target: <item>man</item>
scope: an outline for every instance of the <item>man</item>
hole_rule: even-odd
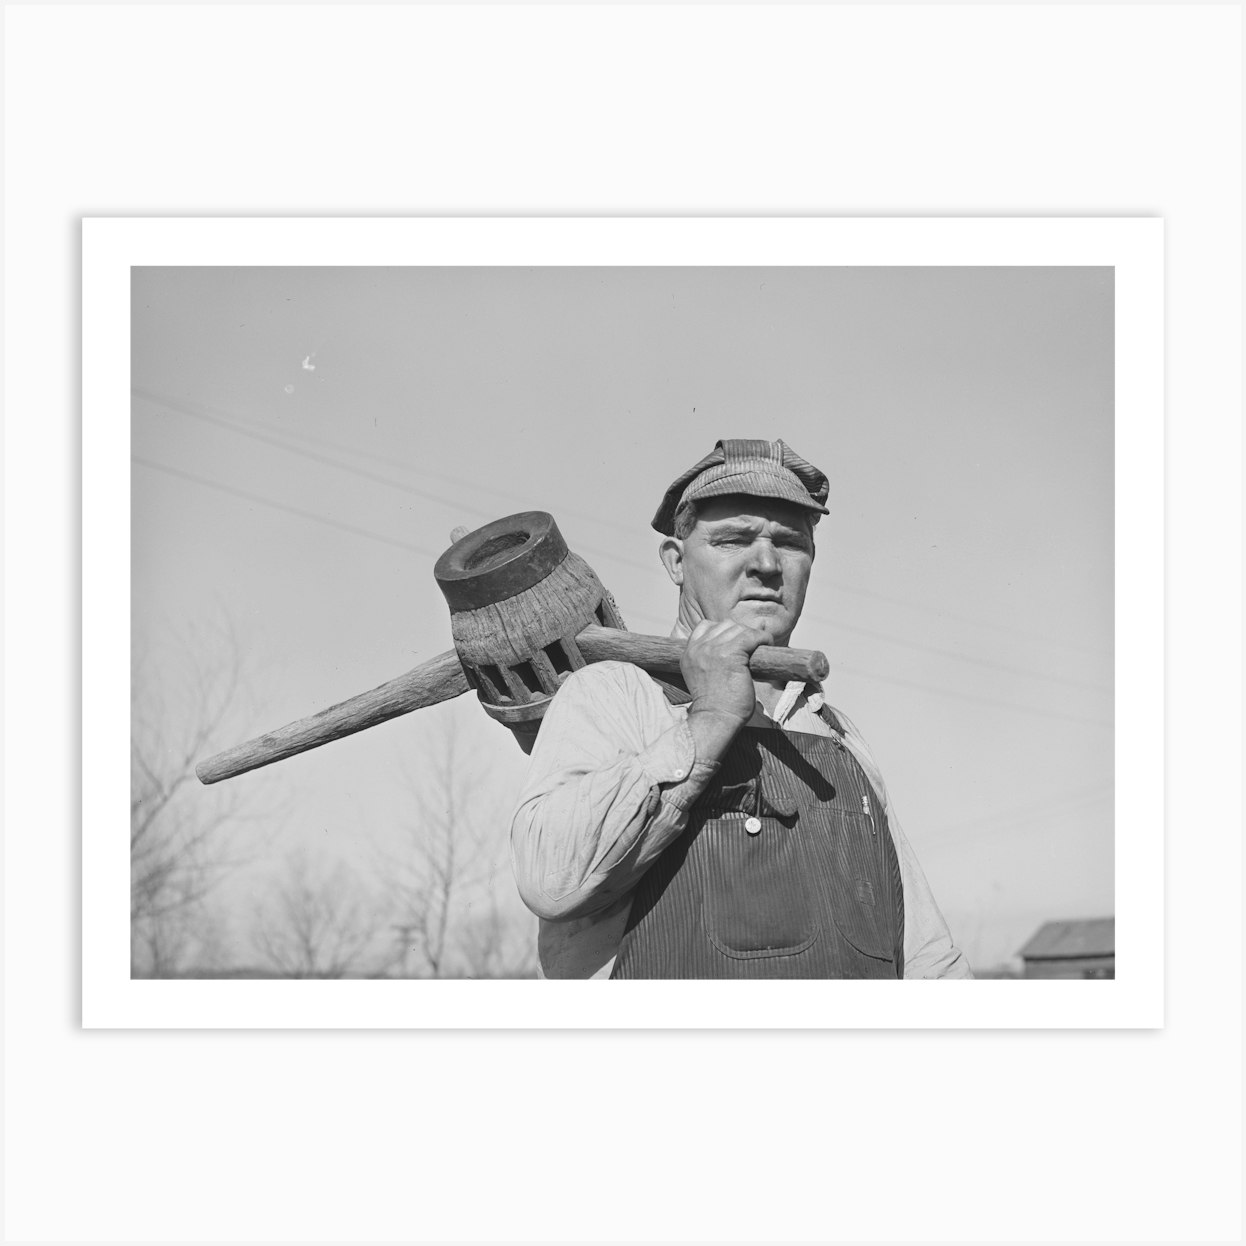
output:
[[[521,896],[541,920],[538,948],[543,976],[638,978],[829,978],[970,977],[891,809],[879,770],[850,722],[824,703],[821,687],[754,680],[747,660],[759,645],[786,646],[800,616],[814,556],[814,531],[830,489],[826,476],[780,441],[727,440],[671,484],[655,517],[663,566],[680,591],[675,636],[687,639],[680,686],[661,683],[630,663],[594,664],[568,677],[546,711],[512,825],[512,855]]]

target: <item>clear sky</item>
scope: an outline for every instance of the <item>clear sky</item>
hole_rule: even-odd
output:
[[[133,284],[133,626],[135,650],[168,667],[168,712],[178,714],[178,639],[214,620],[229,620],[249,673],[250,715],[222,745],[290,721],[375,685],[450,647],[449,613],[431,574],[452,530],[528,509],[547,510],[608,587],[632,630],[667,633],[676,595],[660,566],[651,518],[668,483],[724,437],[781,438],[829,474],[832,488],[797,644],[829,654],[829,698],[858,724],[883,768],[894,805],[956,937],[979,968],[1009,958],[1043,920],[1113,913],[1113,283],[1106,269],[345,269],[136,269]],[[290,845],[365,866],[375,845],[398,845],[411,791],[402,777],[453,723],[502,806],[519,788],[526,760],[508,735],[465,696],[228,783],[272,814],[253,827],[255,851],[222,896],[242,909]]]

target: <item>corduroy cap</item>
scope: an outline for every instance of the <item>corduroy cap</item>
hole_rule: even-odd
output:
[[[674,535],[674,516],[683,502],[736,494],[781,499],[823,514],[829,513],[824,504],[830,491],[826,475],[797,454],[781,440],[728,439],[719,441],[712,452],[678,477],[668,489],[651,525],[663,535]]]

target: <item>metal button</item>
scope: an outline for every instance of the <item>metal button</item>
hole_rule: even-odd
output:
[[[677,779],[682,779],[685,773],[683,769],[677,769],[673,771],[673,777]]]
[[[755,835],[759,833],[762,825],[760,819],[754,816],[750,816],[745,822],[745,829],[748,834]]]

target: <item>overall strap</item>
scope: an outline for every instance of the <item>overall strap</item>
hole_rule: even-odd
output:
[[[668,702],[676,706],[690,704],[692,699],[681,676],[673,675],[662,677],[650,673],[650,677],[662,690]]]

